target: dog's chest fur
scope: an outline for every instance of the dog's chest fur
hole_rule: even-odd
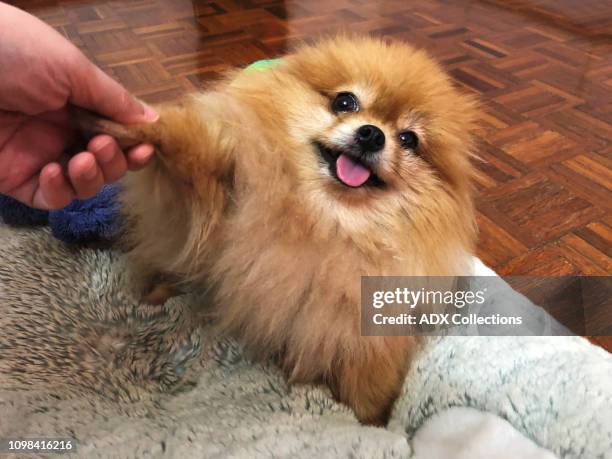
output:
[[[223,328],[239,334],[259,356],[282,354],[287,373],[299,380],[314,380],[332,366],[336,354],[348,341],[357,343],[360,335],[361,276],[449,274],[459,272],[463,266],[463,256],[448,251],[444,245],[435,248],[408,237],[370,237],[365,244],[363,238],[354,239],[339,226],[321,228],[322,220],[306,217],[297,210],[292,214],[276,214],[272,203],[268,213],[263,213],[260,204],[249,209],[249,199],[244,199],[222,230],[223,240],[211,269],[211,277],[216,285],[220,321]],[[448,241],[449,247],[457,246],[457,241]],[[319,362],[316,367],[303,362]],[[283,212],[280,204],[276,211]],[[445,266],[445,271],[440,271],[440,266]],[[389,239],[398,244],[390,245]]]

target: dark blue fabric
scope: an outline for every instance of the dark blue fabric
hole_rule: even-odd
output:
[[[120,228],[119,223],[119,217],[120,205],[117,199],[118,186],[106,185],[95,197],[85,200],[76,200],[66,207],[49,213],[49,222],[54,236],[62,241],[71,243],[78,242],[90,242],[102,240],[109,240],[118,234]]]
[[[33,209],[8,196],[2,195],[0,193],[0,218],[7,224],[15,226],[26,226],[45,225],[48,221],[48,212],[43,210]]]
[[[48,222],[55,237],[65,242],[72,243],[92,242],[112,239],[120,232],[120,204],[118,198],[119,187],[115,185],[105,185],[97,195],[92,198],[84,200],[76,200],[65,208],[49,212],[29,208],[11,198],[0,195],[0,215],[5,223],[17,226],[26,226],[44,224]]]

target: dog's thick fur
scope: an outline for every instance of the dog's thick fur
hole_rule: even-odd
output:
[[[466,273],[475,235],[472,198],[471,134],[476,109],[473,101],[454,88],[442,69],[424,53],[401,43],[391,43],[372,38],[338,37],[301,48],[273,68],[232,73],[211,90],[179,103],[160,106],[160,121],[148,126],[118,126],[104,120],[94,129],[118,136],[125,146],[146,140],[156,145],[157,157],[145,170],[127,178],[124,199],[132,224],[133,259],[148,275],[169,274],[187,283],[212,285],[221,329],[237,334],[258,356],[278,358],[292,382],[326,381],[339,399],[352,407],[362,422],[383,423],[402,383],[409,357],[418,343],[411,337],[364,337],[360,335],[360,276],[385,275],[453,275]],[[313,142],[341,149],[357,127],[364,124],[374,124],[384,131],[387,141],[374,172],[385,186],[352,188],[340,183],[326,168]],[[360,111],[353,113],[333,113],[329,106],[337,93],[350,90],[360,99]],[[397,135],[406,128],[418,134],[420,146],[412,152],[399,146]]]

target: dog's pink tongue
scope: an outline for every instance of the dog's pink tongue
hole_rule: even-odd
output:
[[[354,187],[358,187],[364,184],[368,179],[371,171],[359,163],[354,161],[345,154],[341,154],[336,161],[336,172],[339,179],[348,186]]]

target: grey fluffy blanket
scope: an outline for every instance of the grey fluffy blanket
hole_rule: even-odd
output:
[[[75,437],[78,457],[130,457],[151,456],[188,457],[437,457],[432,450],[450,444],[456,454],[445,457],[488,457],[484,450],[460,444],[467,439],[457,425],[473,433],[488,432],[485,425],[497,427],[488,436],[499,435],[498,445],[516,435],[525,441],[530,452],[517,457],[572,457],[587,458],[612,457],[612,357],[579,337],[449,337],[432,339],[411,369],[387,429],[360,426],[349,409],[335,402],[324,387],[288,386],[274,365],[252,362],[237,342],[213,335],[199,306],[204,299],[182,295],[160,308],[138,304],[139,286],[132,281],[120,254],[110,251],[68,247],[53,239],[44,230],[14,230],[0,224],[0,437]]]

